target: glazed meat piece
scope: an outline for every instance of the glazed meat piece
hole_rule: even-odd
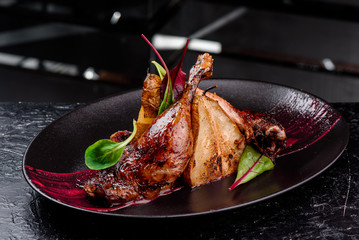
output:
[[[282,125],[271,116],[265,113],[261,113],[245,110],[237,110],[237,113],[240,118],[242,118],[243,123],[242,128],[244,131],[247,139],[252,141],[261,151],[262,153],[266,155],[273,160],[280,151],[285,148],[286,144],[286,134],[284,129]]]
[[[135,136],[135,140],[136,139],[141,136],[144,132],[152,123],[157,116],[159,108],[161,102],[160,93],[160,89],[162,80],[158,75],[154,74],[148,73],[146,79],[144,80],[141,99],[141,107],[136,124],[137,126],[137,131]]]
[[[212,75],[212,68],[213,58],[208,54],[204,54],[199,56],[196,63],[190,71],[188,83],[180,99],[172,105],[156,118],[150,127],[132,144],[127,147],[119,162],[114,167],[100,171],[98,175],[87,182],[84,187],[89,196],[96,198],[101,198],[110,204],[122,204],[132,200],[149,199],[153,198],[159,194],[161,190],[169,187],[180,177],[186,166],[190,157],[193,153],[193,140],[191,118],[191,107],[193,98],[198,85],[201,79],[208,78]]]

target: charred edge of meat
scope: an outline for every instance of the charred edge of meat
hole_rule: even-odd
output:
[[[133,132],[125,130],[123,131],[119,131],[115,133],[114,133],[110,136],[110,140],[116,142],[121,142],[126,140],[132,133]]]
[[[249,140],[253,140],[254,144],[261,150],[263,154],[274,160],[276,156],[280,151],[286,147],[286,136],[284,128],[280,123],[271,116],[267,114],[249,111],[242,111],[238,110],[239,114],[243,117],[247,125],[251,127],[251,132],[245,135],[251,135]]]

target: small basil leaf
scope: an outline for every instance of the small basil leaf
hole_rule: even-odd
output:
[[[108,139],[102,139],[96,142],[87,148],[85,152],[85,163],[88,168],[95,170],[99,170],[107,168],[112,166],[116,164],[120,159],[127,144],[131,142],[135,135],[137,131],[137,126],[135,120],[133,120],[133,131],[131,135],[124,141],[119,143],[112,141]]]
[[[155,66],[161,79],[162,80],[163,80],[166,74],[166,70],[158,63],[156,61],[152,61],[152,62]]]
[[[239,185],[247,182],[251,180],[262,173],[273,168],[274,166],[273,161],[272,163],[271,159],[260,153],[252,146],[251,145],[247,145],[244,150],[241,157],[238,165],[238,169],[237,176],[234,183],[233,184],[230,188],[230,190],[232,190]]]
[[[161,103],[159,108],[158,115],[159,115],[166,110],[169,106],[175,102],[174,96],[173,94],[173,90],[172,86],[171,81],[168,81],[164,97]]]

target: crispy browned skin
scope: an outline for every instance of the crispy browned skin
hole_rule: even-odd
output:
[[[274,160],[276,156],[280,151],[286,147],[286,135],[284,127],[270,115],[264,113],[260,113],[251,111],[241,110],[237,110],[238,115],[243,119],[243,128],[245,128],[247,139],[251,139],[254,144],[262,151],[262,153]]]
[[[211,76],[213,59],[209,54],[204,54],[199,56],[196,63],[190,71],[188,83],[181,98],[155,119],[153,123],[135,143],[127,148],[119,162],[114,167],[102,171],[95,177],[91,179],[86,183],[84,188],[88,195],[97,198],[105,199],[108,204],[122,204],[132,200],[147,199],[153,198],[159,194],[160,190],[171,186],[183,172],[193,152],[193,138],[191,122],[191,106],[194,95],[200,80]]]
[[[142,93],[141,100],[141,107],[138,118],[136,123],[137,127],[137,131],[134,139],[139,138],[148,128],[152,124],[153,120],[157,117],[157,115],[161,101],[160,96],[160,92],[161,80],[159,76],[155,74],[148,73],[146,79],[144,80]]]
[[[144,109],[144,117],[147,118],[153,118],[157,117],[157,114],[161,101],[160,95],[161,79],[158,75],[154,74],[148,73],[146,78],[143,84],[143,87],[141,99],[141,105]]]

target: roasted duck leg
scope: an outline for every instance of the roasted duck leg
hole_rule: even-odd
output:
[[[88,195],[97,198],[101,198],[110,204],[123,204],[132,200],[149,199],[153,198],[159,194],[161,190],[169,187],[178,179],[183,172],[193,152],[193,139],[191,119],[191,106],[198,84],[200,80],[211,76],[213,59],[209,54],[199,55],[196,63],[190,71],[188,83],[181,98],[156,118],[152,124],[132,145],[128,146],[119,162],[113,167],[102,171],[95,177],[91,179],[86,183],[84,188]]]

